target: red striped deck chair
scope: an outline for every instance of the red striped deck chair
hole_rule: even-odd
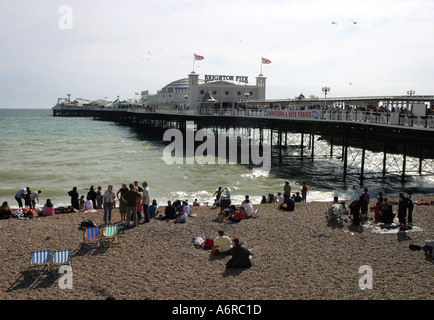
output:
[[[99,240],[100,240],[99,236],[98,229],[97,227],[87,227],[83,235],[83,239],[82,246],[84,248],[94,248],[99,246],[100,245]]]
[[[49,251],[50,250],[40,250],[38,251],[33,251],[32,253],[32,257],[30,267],[30,272],[32,276],[32,278],[36,279],[37,278],[41,278],[47,275],[50,270]]]

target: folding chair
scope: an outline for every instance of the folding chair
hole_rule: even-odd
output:
[[[36,279],[37,278],[41,278],[46,275],[50,271],[49,250],[41,250],[37,251],[33,251],[32,253],[32,257],[30,267],[29,269],[32,276],[32,278]]]
[[[119,245],[118,230],[118,225],[106,225],[101,235],[100,240],[102,246],[106,247],[117,246]]]
[[[57,271],[58,273],[58,268],[63,265],[67,265],[71,266],[70,255],[70,250],[68,249],[66,250],[61,250],[55,251],[53,255],[52,266],[52,272],[54,275]]]
[[[82,246],[84,248],[94,248],[99,246],[100,245],[99,240],[98,228],[96,227],[87,227],[83,235],[83,239]]]

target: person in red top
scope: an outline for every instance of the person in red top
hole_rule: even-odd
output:
[[[307,191],[307,187],[305,183],[306,182],[303,182],[302,191],[301,189],[302,195],[302,202],[306,202]]]

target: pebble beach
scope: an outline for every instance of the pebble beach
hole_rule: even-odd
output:
[[[378,234],[371,231],[373,220],[369,220],[360,227],[353,227],[348,216],[344,216],[343,224],[328,223],[324,214],[332,202],[297,203],[294,212],[279,211],[276,204],[264,204],[260,206],[260,217],[242,220],[238,223],[212,221],[218,216],[219,208],[211,206],[192,207],[192,215],[187,223],[181,224],[153,219],[148,223],[141,223],[136,227],[124,229],[120,227],[118,247],[87,249],[82,249],[83,233],[79,224],[85,219],[91,219],[98,227],[103,227],[103,210],[93,213],[66,213],[48,217],[34,217],[25,221],[14,218],[0,221],[0,257],[2,268],[0,283],[0,300],[7,300],[196,300],[434,300],[434,261],[422,251],[413,251],[408,248],[410,244],[424,245],[425,240],[434,240],[434,205],[415,205],[412,223],[422,231],[409,230],[390,234]],[[59,276],[51,276],[41,279],[32,279],[28,272],[32,251],[45,249],[54,250],[70,249],[73,278],[72,289],[62,289],[59,285]],[[252,267],[247,269],[226,269],[225,264],[230,257],[222,254],[216,257],[208,250],[195,246],[190,240],[195,237],[216,237],[219,229],[232,238],[237,237],[253,250]],[[364,265],[372,269],[372,288],[361,288],[359,282],[364,273],[359,271]],[[120,217],[117,209],[114,209],[112,223],[120,223]],[[432,201],[432,196],[414,197],[419,202]],[[164,212],[164,207],[159,207],[159,212]]]

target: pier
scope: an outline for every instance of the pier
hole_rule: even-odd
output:
[[[250,102],[251,108],[222,108],[216,105],[198,109],[171,108],[167,107],[151,108],[133,106],[125,109],[83,108],[53,108],[53,116],[80,117],[91,117],[96,120],[111,121],[128,126],[132,126],[139,131],[153,131],[162,137],[165,130],[172,128],[185,129],[186,121],[193,121],[198,128],[208,128],[216,131],[220,128],[244,128],[257,131],[260,138],[267,132],[271,137],[273,156],[279,159],[295,158],[304,161],[318,161],[326,159],[334,159],[342,162],[342,180],[346,180],[348,176],[356,176],[362,186],[364,180],[373,178],[400,177],[404,182],[407,175],[430,175],[434,173],[434,120],[431,115],[416,115],[411,113],[368,111],[362,111],[355,109],[346,110],[341,108],[315,108],[288,104],[287,109],[255,106]],[[376,163],[369,157],[367,150],[381,155],[381,161]],[[367,164],[373,165],[376,170],[367,170]],[[294,152],[288,153],[288,148]]]

